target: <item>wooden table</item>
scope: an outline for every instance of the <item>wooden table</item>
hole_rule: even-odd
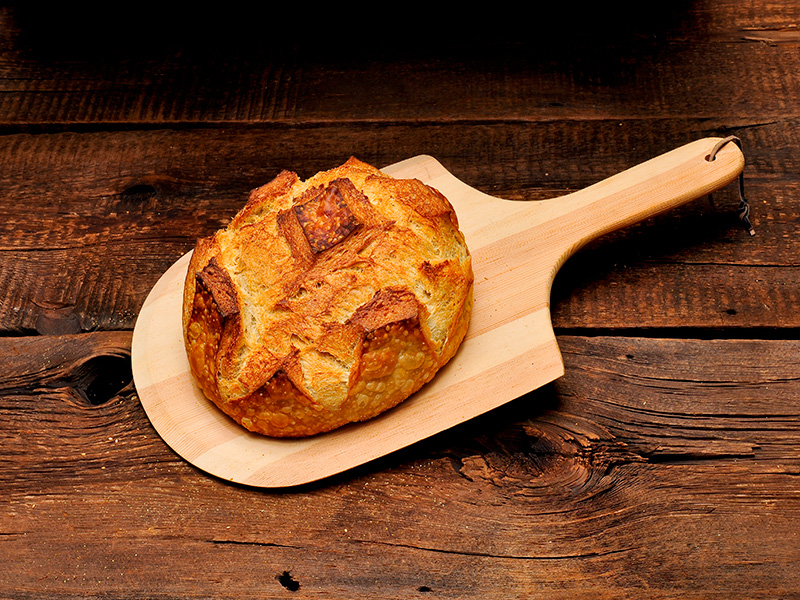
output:
[[[0,598],[800,598],[800,176],[800,7],[795,1],[698,0],[584,13],[572,7],[504,17],[435,14],[394,22],[381,15],[330,10],[320,21],[287,10],[240,17],[157,11],[116,15],[97,22],[80,9],[0,8],[0,276],[3,283],[0,310]],[[576,190],[696,138],[735,134],[746,153],[745,185],[755,237],[737,220],[737,186],[591,243],[564,265],[553,289],[552,315],[567,369],[564,377],[487,415],[339,476],[295,489],[264,490],[230,484],[207,475],[176,456],[150,425],[131,380],[130,344],[138,311],[160,275],[201,237],[224,225],[254,189],[286,167],[305,177],[355,156],[379,167],[419,154],[431,154],[462,181],[493,195],[530,202]]]

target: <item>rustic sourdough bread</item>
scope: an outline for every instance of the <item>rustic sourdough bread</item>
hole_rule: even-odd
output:
[[[312,435],[376,416],[401,402],[427,382],[454,355],[466,332],[472,306],[472,262],[453,209],[444,195],[416,180],[397,180],[352,157],[341,166],[301,181],[295,173],[284,171],[266,185],[251,192],[248,202],[226,228],[196,243],[185,283],[182,319],[190,367],[203,393],[227,415],[249,430],[274,437],[295,437]]]

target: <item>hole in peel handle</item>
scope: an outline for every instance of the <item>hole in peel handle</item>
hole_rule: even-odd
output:
[[[751,236],[755,236],[755,230],[749,218],[750,212],[750,208],[749,201],[746,199],[744,191],[744,176],[743,171],[739,173],[739,183],[738,187],[740,202],[737,210],[739,218],[743,225],[748,231]],[[707,157],[707,160],[712,161],[716,160],[717,154],[722,147],[729,143],[734,143],[738,146],[739,150],[743,152],[741,140],[735,136],[730,136],[720,140],[715,146]]]
[[[568,256],[597,237],[657,215],[718,190],[734,181],[744,169],[744,156],[738,145],[726,143],[717,147],[724,138],[703,138],[658,156],[577,192],[555,199],[559,204],[563,230],[571,232],[564,239]],[[714,160],[707,160],[714,150]]]

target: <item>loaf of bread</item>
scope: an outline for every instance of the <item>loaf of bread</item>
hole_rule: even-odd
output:
[[[252,191],[246,204],[225,228],[198,242],[190,260],[183,298],[183,327],[190,368],[201,390],[216,406],[247,430],[274,437],[305,437],[374,417],[401,402],[433,378],[436,372],[453,356],[465,336],[471,312],[473,280],[471,258],[451,204],[439,192],[415,179],[394,179],[353,157],[342,165],[302,181],[294,172],[284,171],[269,183]]]

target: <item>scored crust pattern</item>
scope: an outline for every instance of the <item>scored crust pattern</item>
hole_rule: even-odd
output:
[[[471,259],[451,204],[439,192],[415,179],[397,180],[352,157],[341,166],[301,181],[294,172],[284,171],[271,182],[252,191],[246,204],[225,229],[198,241],[189,265],[183,297],[183,327],[189,365],[201,390],[221,410],[250,431],[274,437],[296,437],[312,435],[376,416],[399,403],[425,385],[454,354],[466,333],[472,306],[473,277]]]

